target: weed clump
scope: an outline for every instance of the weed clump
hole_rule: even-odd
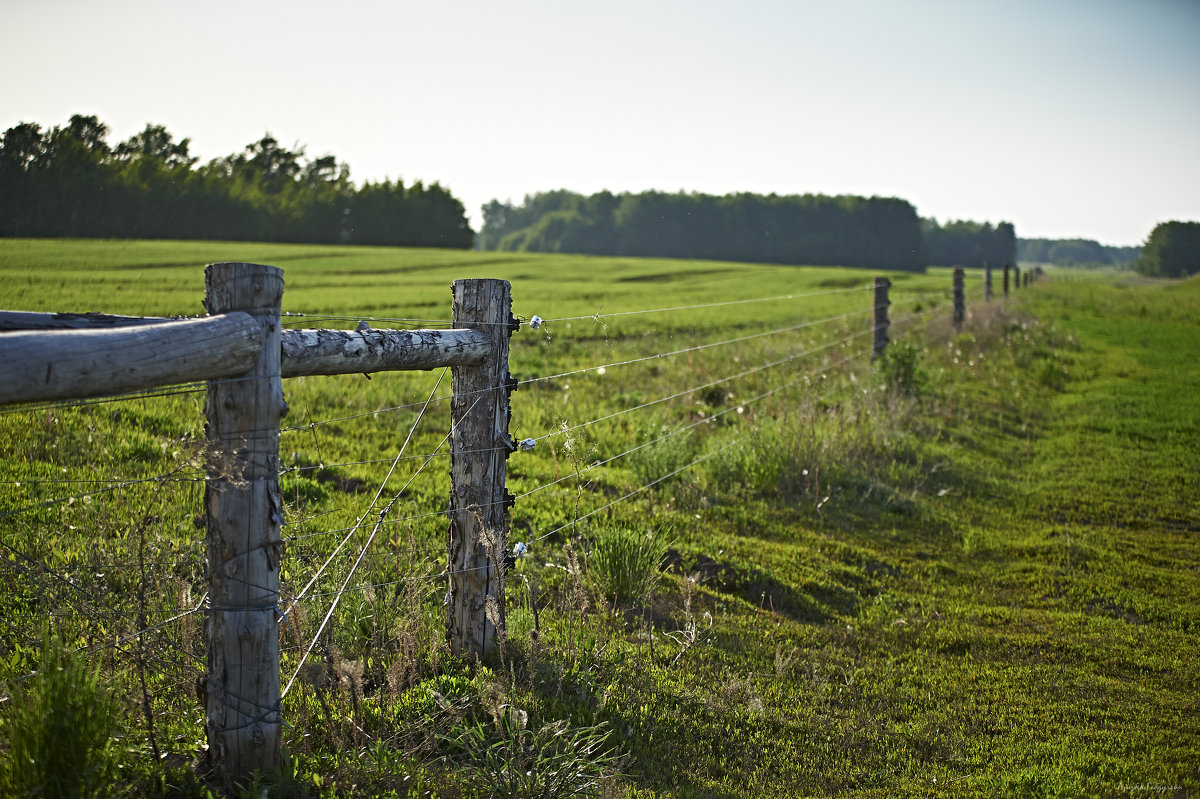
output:
[[[876,373],[883,386],[889,391],[895,394],[913,397],[920,396],[928,384],[928,377],[921,367],[922,350],[906,342],[890,344],[875,362]]]
[[[117,777],[117,759],[112,734],[116,728],[119,711],[118,701],[102,680],[98,670],[90,667],[47,630],[43,634],[43,654],[39,672],[25,684],[15,687],[0,730],[0,735],[8,751],[0,766],[0,793],[10,796],[103,796]]]

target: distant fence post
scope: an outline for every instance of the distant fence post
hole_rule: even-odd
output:
[[[1003,268],[1003,294],[1004,298],[1008,298],[1010,291],[1010,264],[1006,263]]]
[[[993,295],[992,274],[992,268],[990,262],[985,261],[984,266],[984,297],[985,301],[991,301]]]
[[[281,303],[284,276],[279,268],[243,263],[218,263],[206,267],[206,308],[211,315],[239,311],[250,314],[261,328],[264,343],[253,367],[240,379],[209,382],[206,401],[208,454],[205,499],[209,588],[207,675],[204,684],[208,751],[227,789],[257,769],[270,773],[280,762],[281,716],[277,613],[282,513],[278,482],[279,422],[285,411],[281,378]]]
[[[1014,274],[1013,287],[1015,291],[1021,288],[1021,271],[1019,265],[1014,265],[1013,268]]]
[[[491,338],[492,354],[479,365],[453,367],[452,385],[451,493],[449,506],[447,628],[448,641],[453,655],[481,659],[490,655],[504,632],[505,614],[502,572],[508,539],[507,509],[514,500],[505,488],[506,460],[516,447],[508,432],[510,415],[509,396],[516,385],[508,371],[509,338],[518,324],[511,314],[511,286],[506,280],[472,279],[453,282],[453,319],[455,328],[475,328]]]
[[[961,328],[965,317],[964,282],[964,269],[961,267],[955,267],[953,274],[953,319],[956,328]]]
[[[874,360],[883,353],[889,340],[888,331],[890,322],[888,314],[889,303],[888,292],[891,282],[885,277],[876,277],[874,281],[874,330],[872,360]]]

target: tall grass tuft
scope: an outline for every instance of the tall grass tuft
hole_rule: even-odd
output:
[[[601,527],[592,542],[588,562],[588,574],[594,586],[606,602],[614,601],[622,605],[637,604],[646,601],[658,584],[661,573],[660,569],[669,545],[664,535],[620,526]]]
[[[609,731],[603,722],[595,726],[571,727],[566,720],[549,723],[535,729],[528,727],[528,713],[510,705],[500,706],[494,727],[478,722],[464,726],[454,735],[442,737],[456,752],[454,767],[467,775],[470,785],[488,785],[492,797],[538,797],[542,798],[599,796],[606,773],[615,764],[615,752],[606,746]]]
[[[117,754],[112,736],[117,726],[119,711],[118,701],[103,681],[98,669],[91,667],[47,630],[43,635],[43,652],[40,671],[26,683],[15,687],[1,720],[0,735],[8,751],[0,766],[0,794],[11,796],[84,797],[105,796],[117,775]]]

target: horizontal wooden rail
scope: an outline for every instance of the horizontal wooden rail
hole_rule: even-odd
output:
[[[0,404],[61,399],[77,399],[143,390],[178,383],[233,377],[245,374],[254,364],[262,347],[261,327],[246,313],[237,312],[222,315],[118,328],[13,332],[0,335]]]
[[[170,384],[241,376],[252,366],[261,347],[261,335],[245,313],[238,313],[173,321],[143,318],[64,314],[29,314],[26,323],[42,329],[0,333],[0,404],[63,399],[78,399],[143,390]],[[367,330],[355,331],[331,330],[290,330],[282,332],[282,377],[365,373],[477,365],[490,355],[493,345],[485,333],[474,329],[428,330]],[[45,323],[50,316],[59,316],[64,324],[79,324],[78,328],[47,330]],[[131,320],[131,326],[107,327],[111,319]],[[2,312],[13,318],[17,312]]]
[[[282,377],[364,373],[399,370],[424,370],[450,366],[477,366],[493,352],[494,344],[485,333],[474,329],[429,330],[370,330],[352,331],[321,329],[284,330],[282,337]]]

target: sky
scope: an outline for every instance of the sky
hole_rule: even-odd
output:
[[[310,1],[0,0],[0,130],[22,122],[62,126],[72,114],[93,114],[109,125],[112,145],[154,123],[163,125],[204,161],[237,152],[267,133],[312,157],[331,154],[349,165],[354,180],[438,181],[462,201],[476,230],[482,204],[551,189],[846,194],[904,197],[925,217],[1014,223],[1021,238],[1092,238],[1111,245],[1139,245],[1158,221],[1200,219],[1200,0],[725,0],[505,0]]]

